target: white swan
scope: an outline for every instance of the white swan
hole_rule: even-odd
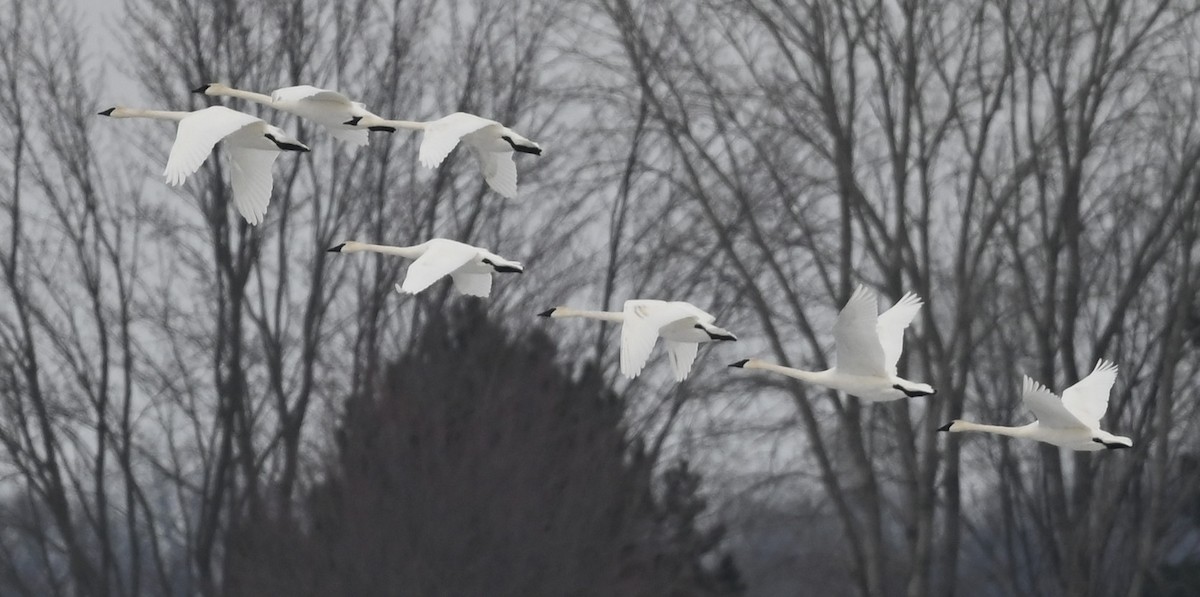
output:
[[[409,268],[403,284],[396,284],[396,291],[403,293],[415,294],[427,288],[439,279],[449,275],[456,289],[463,294],[479,297],[489,297],[492,282],[491,273],[523,273],[523,267],[519,262],[508,260],[482,248],[447,239],[435,238],[419,245],[404,247],[369,244],[352,241],[347,241],[327,250],[328,252],[349,253],[366,251],[399,256],[416,260]]]
[[[486,182],[494,191],[507,198],[517,198],[517,172],[512,152],[518,152],[540,155],[543,149],[536,143],[495,121],[459,111],[436,120],[424,122],[397,120],[387,120],[374,116],[354,117],[344,124],[368,128],[387,127],[423,131],[424,135],[419,151],[419,160],[426,168],[436,168],[458,144],[460,140],[471,147],[484,175]]]
[[[909,381],[898,376],[896,368],[903,346],[903,334],[922,306],[922,299],[910,292],[884,313],[878,315],[876,294],[860,285],[839,314],[834,328],[836,347],[836,367],[822,371],[807,371],[780,366],[753,359],[744,360],[731,364],[730,367],[768,370],[844,392],[869,401],[883,401],[936,394],[935,389],[926,384]]]
[[[176,137],[171,149],[164,173],[167,183],[172,186],[179,186],[204,163],[217,143],[223,141],[227,152],[230,167],[233,202],[239,213],[253,226],[263,222],[273,187],[272,165],[281,151],[308,152],[309,148],[280,129],[254,116],[220,106],[213,106],[192,112],[150,110],[115,107],[102,111],[100,115],[115,118],[145,118],[175,121],[179,123]]]
[[[1026,425],[1015,427],[987,425],[958,420],[953,421],[938,429],[942,432],[956,432],[977,431],[1035,440],[1078,451],[1131,448],[1133,444],[1131,438],[1115,435],[1100,429],[1100,421],[1107,409],[1108,397],[1117,375],[1117,365],[1100,359],[1091,374],[1064,391],[1061,399],[1047,388],[1027,376],[1023,376],[1022,397],[1025,404],[1036,415],[1037,421]]]
[[[277,89],[269,95],[233,88],[219,83],[212,83],[196,88],[191,92],[212,96],[236,97],[268,106],[295,115],[322,125],[336,139],[355,146],[369,145],[368,130],[374,131],[395,132],[396,128],[383,125],[361,128],[345,123],[348,119],[368,117],[379,118],[367,110],[364,104],[352,101],[338,92],[307,85],[294,86]]]
[[[624,303],[623,312],[584,311],[559,306],[538,314],[542,317],[557,318],[581,317],[622,323],[620,362],[622,374],[631,379],[637,377],[644,367],[658,338],[665,339],[675,380],[682,381],[687,378],[696,356],[699,344],[711,341],[736,341],[736,336],[730,332],[714,325],[715,317],[686,302],[653,300],[629,300]]]

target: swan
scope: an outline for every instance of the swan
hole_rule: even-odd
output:
[[[269,95],[233,88],[219,83],[210,83],[191,90],[195,93],[218,97],[222,96],[239,98],[271,107],[320,124],[336,139],[357,147],[369,145],[368,131],[396,132],[394,127],[383,125],[372,126],[367,129],[346,124],[347,119],[369,117],[379,118],[367,110],[364,104],[352,101],[338,92],[307,85],[294,86],[276,89]]]
[[[508,260],[482,248],[443,238],[436,238],[414,246],[388,246],[349,241],[344,242],[326,250],[335,253],[373,252],[399,256],[416,260],[409,268],[402,285],[396,284],[396,290],[401,293],[416,294],[449,274],[456,289],[462,294],[479,297],[489,297],[493,273],[523,273],[523,267],[519,262]]]
[[[937,392],[927,384],[909,381],[898,376],[896,366],[902,351],[904,331],[915,317],[923,303],[920,297],[912,293],[905,294],[894,306],[881,314],[877,314],[877,300],[874,292],[860,285],[840,313],[834,326],[837,359],[835,367],[822,371],[807,371],[771,364],[755,359],[747,359],[728,365],[737,368],[768,370],[844,392],[869,401],[888,401],[908,397],[932,395]]]
[[[309,152],[309,148],[280,129],[254,116],[220,106],[214,106],[194,111],[169,111],[126,108],[118,106],[102,111],[99,115],[115,118],[146,118],[179,122],[178,129],[164,172],[167,184],[178,187],[205,162],[217,143],[223,141],[227,151],[230,168],[233,201],[236,208],[249,224],[256,225],[263,221],[273,188],[272,165],[281,151]]]
[[[1131,438],[1115,435],[1100,429],[1100,421],[1107,409],[1108,397],[1117,375],[1118,367],[1110,362],[1101,359],[1089,375],[1064,391],[1061,399],[1047,388],[1027,376],[1023,376],[1022,399],[1038,420],[1023,426],[1014,427],[979,424],[955,419],[937,430],[941,432],[957,432],[977,431],[1035,440],[1078,451],[1093,451],[1131,448],[1133,444]]]
[[[537,314],[542,317],[553,318],[579,317],[622,323],[620,351],[621,374],[630,379],[637,377],[644,367],[658,338],[665,340],[675,380],[682,381],[687,378],[696,356],[699,344],[711,341],[737,341],[736,335],[713,324],[716,318],[687,302],[652,300],[626,300],[622,312],[585,311],[559,306]]]
[[[517,172],[512,153],[517,152],[541,155],[542,149],[538,144],[515,132],[498,122],[467,113],[457,112],[435,120],[426,122],[382,119],[376,116],[357,116],[344,123],[348,125],[371,128],[382,127],[423,131],[423,137],[419,152],[419,160],[426,168],[437,168],[461,140],[471,148],[483,172],[486,182],[494,191],[507,198],[517,198]]]

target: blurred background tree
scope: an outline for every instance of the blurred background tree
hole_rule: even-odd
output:
[[[701,528],[705,507],[698,477],[682,462],[665,469],[661,492],[639,442],[626,437],[622,403],[590,365],[576,378],[558,362],[553,340],[540,331],[515,334],[490,320],[481,308],[471,305],[431,317],[421,328],[411,349],[390,365],[377,394],[350,398],[338,435],[339,451],[307,498],[297,522],[260,512],[241,520],[227,555],[230,595],[541,595],[720,596],[741,594],[737,572],[720,548],[721,528]]]

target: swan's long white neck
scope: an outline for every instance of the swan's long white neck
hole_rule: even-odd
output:
[[[556,307],[551,314],[551,318],[564,318],[573,317],[594,319],[619,323],[624,321],[623,313],[619,312],[593,311],[572,309],[567,307]]]
[[[791,368],[753,359],[747,361],[743,368],[748,369],[758,369],[776,372],[803,381],[825,385],[829,383],[829,371],[809,371]]]
[[[108,116],[115,118],[145,118],[174,121],[180,121],[191,114],[191,112],[183,111],[176,111],[156,110],[132,108],[116,108]]]
[[[416,259],[423,255],[425,251],[424,245],[411,246],[407,247],[381,245],[365,243],[358,243],[354,251],[367,251],[399,256],[411,259]]]
[[[950,430],[952,432],[966,432],[970,431],[983,432],[1014,437],[1025,437],[1029,435],[1030,429],[1028,425],[1024,426],[1014,427],[981,424],[961,420],[954,422]]]
[[[269,95],[228,87],[221,86],[214,95],[219,95],[238,98],[270,106],[273,105],[273,100]]]

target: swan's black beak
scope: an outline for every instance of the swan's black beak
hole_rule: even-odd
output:
[[[98,113],[98,115],[105,116],[111,116],[112,112],[117,108],[113,107],[105,110]]]
[[[735,368],[743,368],[747,364],[750,359],[744,359],[730,364],[726,367]]]
[[[346,243],[342,243],[338,245],[327,249],[327,252],[333,252],[338,253],[342,252],[342,250]]]
[[[950,422],[937,429],[938,432],[949,432],[953,422]]]
[[[205,94],[207,90],[211,84],[206,84],[191,90],[191,93],[200,94]]]
[[[544,317],[548,318],[552,316],[552,315],[556,309],[557,308],[551,308],[547,310],[538,314],[539,317]]]
[[[342,124],[352,126],[357,126],[362,117],[356,116],[347,121]]]

